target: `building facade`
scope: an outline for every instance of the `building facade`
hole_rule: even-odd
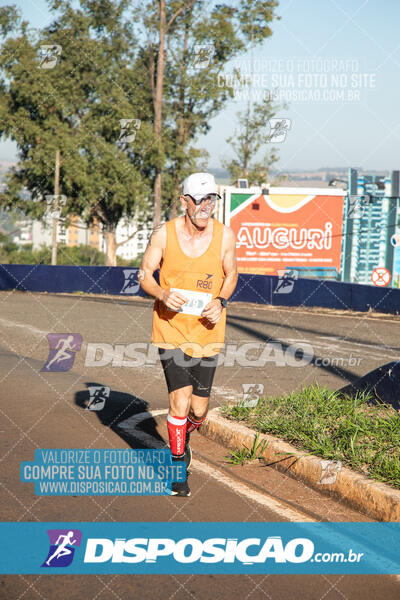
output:
[[[399,171],[393,171],[390,177],[375,175],[358,175],[356,170],[350,168],[349,177],[348,194],[344,204],[341,267],[342,281],[366,284],[371,284],[371,275],[373,270],[378,267],[384,267],[391,273],[391,286],[397,278],[394,269],[394,247],[392,243],[392,238],[397,231],[399,196]]]
[[[93,247],[105,253],[106,249],[106,239],[99,225],[87,227],[79,216],[70,217],[71,224],[67,227],[60,219],[58,223],[57,238],[58,243],[71,247],[83,245]],[[129,240],[117,247],[117,256],[127,260],[134,260],[144,252],[148,239],[151,234],[151,228],[142,225],[137,220],[133,219],[129,221],[121,220],[116,229],[116,242],[118,243]],[[25,219],[18,223],[18,229],[13,236],[13,241],[20,245],[32,244],[34,250],[38,250],[43,246],[50,247],[52,243],[52,219],[48,218],[44,221]]]

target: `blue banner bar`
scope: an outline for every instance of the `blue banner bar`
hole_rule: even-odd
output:
[[[199,523],[145,522],[141,523],[79,522],[60,523],[2,522],[0,528],[3,542],[0,546],[0,574],[7,574],[198,574],[396,574],[400,574],[400,523],[239,523],[203,522]]]
[[[400,303],[400,290],[392,287],[378,287],[373,285],[349,283],[322,279],[300,278],[294,282],[293,288],[279,288],[279,276],[259,275],[240,273],[236,289],[230,300],[282,306],[314,306],[361,311],[366,311],[371,308],[383,313],[398,314]],[[19,290],[37,292],[62,293],[70,293],[78,291],[95,294],[107,294],[146,297],[137,279],[138,267],[77,266],[61,265],[57,266],[45,265],[22,265],[0,264],[0,290]],[[154,274],[158,282],[158,269]]]

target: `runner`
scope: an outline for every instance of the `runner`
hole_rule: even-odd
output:
[[[152,343],[158,347],[169,393],[168,434],[173,461],[184,461],[188,469],[191,461],[190,436],[204,421],[207,414],[210,393],[220,350],[224,343],[227,299],[232,295],[237,283],[236,250],[236,239],[232,230],[211,217],[218,196],[217,187],[213,175],[206,173],[194,173],[184,180],[180,200],[185,214],[155,228],[148,243],[138,275],[143,291],[156,298],[153,313]],[[172,495],[189,496],[190,490],[187,481],[172,484]],[[160,267],[159,286],[153,276],[154,271]]]

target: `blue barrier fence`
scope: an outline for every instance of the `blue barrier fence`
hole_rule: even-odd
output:
[[[250,302],[283,306],[327,307],[344,310],[367,311],[371,308],[379,312],[393,314],[400,314],[400,289],[313,279],[302,278],[294,281],[288,277],[283,280],[275,276],[240,274],[238,284],[231,301]],[[20,265],[0,264],[0,291],[9,290],[19,290],[35,292],[63,293],[81,292],[98,294],[147,296],[140,288],[137,278],[138,269],[126,267],[80,266]]]

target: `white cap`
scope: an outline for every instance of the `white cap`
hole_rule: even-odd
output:
[[[209,194],[217,194],[219,197],[217,186],[215,179],[213,175],[208,173],[193,173],[186,178],[183,182],[182,187],[182,191],[183,195],[189,195],[195,199],[195,200],[199,200],[205,196]]]

